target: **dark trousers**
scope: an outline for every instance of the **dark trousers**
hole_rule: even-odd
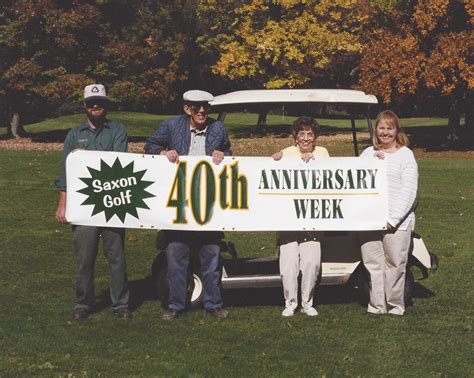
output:
[[[99,242],[102,238],[104,252],[107,260],[110,274],[110,294],[113,310],[117,309],[121,307],[127,307],[129,300],[129,293],[128,282],[126,272],[126,264],[124,250],[125,229],[117,228],[107,228],[87,226],[73,226],[72,228],[74,247],[77,265],[76,294],[75,308],[89,308],[93,306],[94,302],[94,273],[95,263],[98,251]]]
[[[179,311],[183,311],[186,305],[187,285],[187,276],[189,264],[189,257],[192,250],[198,251],[201,268],[201,273],[203,284],[203,296],[204,308],[207,310],[223,307],[220,286],[220,247],[219,243],[222,238],[222,233],[216,232],[207,232],[201,231],[197,232],[187,231],[166,231],[167,246],[166,251],[168,267],[169,297],[169,308]]]

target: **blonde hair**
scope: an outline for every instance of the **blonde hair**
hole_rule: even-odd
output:
[[[392,127],[396,128],[396,138],[397,146],[401,147],[402,146],[409,146],[410,142],[409,138],[400,126],[400,122],[398,118],[394,112],[390,110],[385,110],[378,115],[375,124],[375,129],[372,136],[372,141],[374,148],[378,150],[382,148],[381,144],[377,137],[376,132],[375,132],[379,124],[383,121]]]

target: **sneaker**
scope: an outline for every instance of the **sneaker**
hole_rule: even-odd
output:
[[[215,309],[210,309],[206,311],[208,315],[209,315],[216,318],[225,319],[229,317],[229,312],[226,310],[222,308],[217,308]]]
[[[172,309],[168,309],[163,313],[162,318],[163,320],[168,321],[176,319],[180,314],[177,310]]]
[[[290,317],[294,315],[294,309],[293,309],[286,307],[282,312],[282,316],[285,317]]]
[[[318,311],[313,307],[308,307],[310,308],[303,308],[302,307],[301,312],[306,314],[308,316],[316,316],[318,315]]]

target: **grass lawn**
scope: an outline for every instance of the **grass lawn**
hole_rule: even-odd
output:
[[[132,137],[147,137],[155,131],[160,122],[173,116],[168,115],[156,115],[143,113],[125,112],[109,112],[109,118],[123,122]],[[84,114],[76,114],[68,116],[50,119],[35,124],[25,125],[25,130],[30,133],[50,133],[54,131],[67,130],[85,121]],[[257,115],[249,113],[229,113],[226,117],[226,126],[230,133],[238,135],[252,133],[257,122]],[[269,114],[267,118],[267,132],[274,134],[288,133],[289,127],[296,117]],[[414,118],[402,120],[402,126],[409,127],[442,126],[446,125],[446,119],[442,118]],[[323,129],[323,134],[334,128],[340,130],[349,132],[351,125],[350,120],[330,119],[317,119]],[[356,122],[356,128],[361,131],[367,131],[367,121],[359,118]],[[217,114],[211,114],[211,117],[217,118]]]
[[[105,259],[102,255],[98,257],[96,269],[96,288],[98,312],[85,322],[73,322],[69,318],[73,303],[75,266],[69,227],[56,224],[54,217],[58,193],[54,186],[61,154],[57,151],[22,151],[0,150],[0,234],[2,242],[0,250],[0,376],[263,376],[474,376],[473,332],[474,314],[472,307],[474,300],[473,261],[474,163],[472,159],[419,155],[420,181],[420,203],[417,213],[417,228],[429,249],[439,255],[440,270],[423,281],[414,269],[417,287],[414,303],[403,317],[371,317],[354,301],[343,300],[342,289],[319,289],[315,295],[320,317],[309,318],[300,314],[290,319],[281,317],[282,297],[280,290],[245,290],[225,293],[225,302],[231,313],[231,320],[220,321],[210,318],[201,310],[192,310],[177,321],[166,323],[161,320],[162,308],[159,301],[153,299],[147,281],[155,255],[155,232],[148,230],[128,230],[126,246],[129,278],[131,282],[134,319],[131,323],[115,320],[108,306],[107,295],[108,276]],[[244,256],[275,254],[274,233],[229,233],[225,236],[236,243],[237,250]],[[161,119],[154,115],[141,121],[133,113],[127,125],[131,136],[147,136]],[[26,131],[45,132],[67,126],[64,120],[52,126],[30,125]],[[242,151],[258,148],[251,140],[238,139]],[[350,155],[351,148],[349,140],[341,139],[342,148]],[[82,116],[71,116],[69,127],[78,123]]]

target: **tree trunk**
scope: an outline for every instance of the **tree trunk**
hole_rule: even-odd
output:
[[[459,139],[458,135],[458,130],[460,126],[461,115],[462,109],[462,97],[458,95],[456,89],[453,94],[449,111],[448,128],[448,134],[447,138],[450,143],[454,142]]]
[[[267,110],[262,110],[264,111],[260,111],[259,114],[258,118],[257,125],[256,129],[259,134],[264,134],[264,127],[266,123],[267,115]]]
[[[471,150],[474,145],[474,90],[468,90],[466,94],[466,98],[464,104],[465,125],[463,134],[463,138]]]
[[[468,90],[466,96],[465,105],[464,103],[465,115],[465,127],[472,131],[474,128],[474,94],[472,90]]]
[[[8,134],[16,138],[20,138],[26,135],[26,133],[21,123],[20,113],[16,112],[14,112],[12,116],[12,117],[8,131]]]

